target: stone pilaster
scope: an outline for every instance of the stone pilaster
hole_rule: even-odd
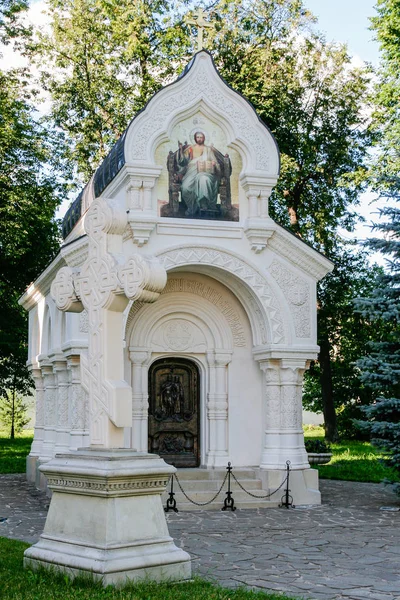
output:
[[[85,392],[81,384],[80,365],[80,354],[72,354],[68,356],[69,382],[68,394],[69,400],[70,422],[69,449],[74,450],[87,446],[89,443],[89,434],[86,421],[86,416],[88,400]]]
[[[43,362],[41,367],[44,384],[44,434],[41,457],[46,461],[54,456],[54,448],[56,439],[57,417],[57,399],[56,394],[57,390],[55,382],[55,377],[52,364],[49,362]]]
[[[309,469],[307,456],[304,446],[304,438],[302,428],[302,386],[303,376],[307,366],[306,361],[299,359],[269,359],[260,361],[260,367],[264,374],[264,434],[263,447],[260,465],[260,469],[279,470],[284,469],[286,461],[290,459],[292,469]]]
[[[228,366],[232,358],[232,354],[225,352],[211,352],[207,354],[207,359],[209,367],[209,390],[207,396],[208,449],[206,459],[207,466],[226,466],[229,457],[228,438]]]
[[[36,482],[37,474],[36,467],[38,459],[41,457],[42,453],[45,432],[44,427],[44,382],[41,369],[35,366],[30,365],[29,368],[30,372],[35,384],[35,420],[34,437],[30,452],[27,458],[27,480],[34,483]]]
[[[141,452],[147,452],[148,448],[148,402],[147,379],[147,373],[146,364],[150,357],[150,353],[146,351],[135,351],[130,351],[129,357],[132,363],[132,437],[131,444],[134,449]]]
[[[68,381],[67,360],[57,360],[53,362],[53,372],[55,376],[55,380],[57,400],[57,418],[56,437],[54,450],[54,454],[61,452],[65,452],[69,450],[69,396],[68,391],[69,385]]]

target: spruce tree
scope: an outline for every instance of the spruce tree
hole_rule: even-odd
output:
[[[358,299],[356,303],[358,309],[365,318],[381,323],[380,336],[369,344],[369,353],[357,362],[362,371],[361,378],[368,387],[379,392],[377,402],[364,409],[369,422],[358,422],[361,429],[370,433],[372,443],[387,453],[389,457],[389,462],[400,475],[400,305],[399,301],[400,291],[400,208],[396,206],[388,206],[379,211],[386,220],[375,226],[375,229],[383,233],[383,237],[371,239],[368,244],[388,257],[387,261],[388,265],[387,271],[378,277],[377,286],[369,297]],[[400,200],[400,178],[392,178],[391,183],[393,188],[386,193],[396,200]],[[397,491],[400,495],[400,485],[396,485]]]

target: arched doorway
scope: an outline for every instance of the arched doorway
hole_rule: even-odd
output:
[[[182,358],[169,357],[160,359],[154,362],[149,369],[149,402],[148,429],[149,433],[148,446],[149,452],[158,454],[168,463],[178,467],[198,467],[200,463],[200,437],[199,433],[200,415],[200,384],[198,367],[193,361]]]

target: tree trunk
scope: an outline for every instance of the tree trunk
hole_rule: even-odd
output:
[[[15,386],[12,391],[12,404],[11,423],[11,427],[10,438],[13,439],[14,439],[15,435]]]
[[[321,373],[320,378],[324,418],[325,436],[326,440],[330,442],[335,442],[339,440],[336,415],[334,403],[332,377],[331,362],[329,350],[330,350],[330,346],[328,338],[325,336],[319,340],[320,348],[319,358]]]

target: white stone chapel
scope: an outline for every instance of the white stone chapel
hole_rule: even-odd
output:
[[[34,439],[27,465],[27,478],[43,488],[46,480],[38,468],[59,454],[65,455],[80,448],[123,448],[156,454],[179,469],[196,468],[210,470],[225,469],[229,460],[235,468],[254,468],[267,490],[280,483],[288,459],[292,465],[291,492],[296,504],[319,504],[318,473],[309,467],[302,429],[302,379],[310,361],[316,358],[316,282],[332,269],[330,261],[269,218],[268,201],[279,175],[279,152],[275,139],[248,102],[221,79],[208,52],[199,51],[176,81],[159,91],[133,120],[66,214],[63,224],[64,242],[57,257],[28,289],[20,302],[29,312],[29,366],[36,384],[36,422]]]

